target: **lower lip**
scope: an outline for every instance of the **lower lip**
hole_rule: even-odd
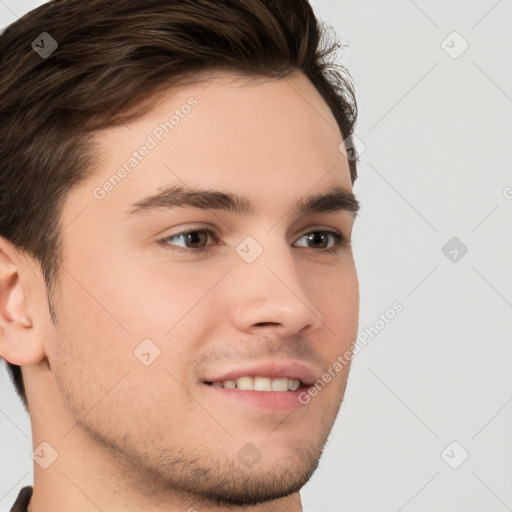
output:
[[[301,403],[299,398],[303,393],[307,392],[307,388],[302,386],[296,391],[277,392],[273,391],[254,391],[248,390],[232,389],[217,387],[205,384],[206,387],[211,389],[217,396],[224,397],[229,400],[235,400],[260,409],[265,410],[284,412],[289,412],[303,407],[308,404]]]

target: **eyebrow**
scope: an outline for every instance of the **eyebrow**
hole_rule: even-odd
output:
[[[244,216],[256,215],[260,210],[247,198],[230,192],[201,188],[200,189],[177,185],[165,188],[159,192],[144,198],[129,207],[127,218],[143,213],[159,209],[169,209],[190,207],[207,210],[216,210]],[[354,219],[359,212],[360,206],[354,194],[349,190],[339,186],[334,186],[326,191],[301,198],[292,206],[292,213],[297,216],[304,216],[316,213],[343,211],[352,212]]]

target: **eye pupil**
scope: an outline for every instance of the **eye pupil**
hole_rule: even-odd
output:
[[[324,233],[320,232],[314,232],[309,235],[308,240],[316,243],[320,242],[321,244],[322,240],[320,239],[323,239],[324,245],[328,245],[328,241],[327,238],[328,238]]]
[[[195,231],[187,234],[187,241],[188,241],[192,244],[198,244],[202,245],[201,242],[201,238],[203,238],[203,242],[207,241],[208,234],[204,232],[199,231]]]

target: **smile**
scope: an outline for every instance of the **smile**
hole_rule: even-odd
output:
[[[283,377],[285,378],[272,378],[260,376],[243,376],[233,380],[228,380],[212,382],[206,382],[206,384],[216,387],[230,389],[235,389],[251,391],[270,391],[281,392],[294,391],[298,390],[301,385],[301,381],[298,379]]]

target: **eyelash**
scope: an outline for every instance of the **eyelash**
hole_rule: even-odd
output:
[[[335,242],[333,247],[328,249],[312,250],[316,252],[330,254],[336,254],[343,248],[350,247],[350,241],[343,235],[336,231],[324,229],[326,230],[314,230],[306,233],[299,238],[315,233],[322,233],[331,235],[334,238]],[[166,247],[171,247],[168,241],[181,236],[186,236],[193,233],[206,233],[213,238],[219,239],[219,234],[214,229],[208,228],[202,228],[200,229],[195,228],[174,234],[158,241],[161,244]],[[178,246],[172,246],[171,250],[175,250],[179,253],[190,254],[204,254],[208,251],[208,247],[198,248],[182,248]]]

